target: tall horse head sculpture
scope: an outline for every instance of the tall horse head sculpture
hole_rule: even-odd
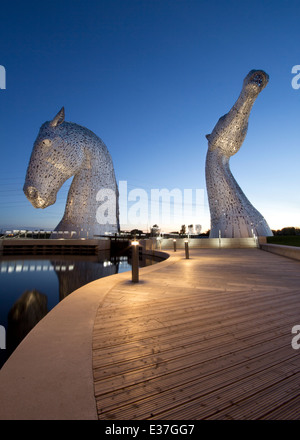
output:
[[[118,189],[112,159],[106,146],[102,140],[91,131],[84,127],[71,122],[66,122],[64,109],[63,107],[52,120],[44,123],[41,127],[35,142],[30,159],[23,190],[26,196],[35,208],[45,208],[55,203],[58,191],[66,180],[74,175],[68,194],[64,215],[54,231],[75,231],[79,237],[91,237],[95,235],[102,235],[106,233],[115,233],[119,231]]]
[[[273,235],[272,231],[264,218],[254,207],[247,198],[232,175],[229,165],[229,159],[239,151],[247,133],[249,116],[253,105],[260,92],[265,88],[269,80],[269,76],[263,70],[251,70],[245,78],[240,95],[230,111],[219,119],[211,134],[207,135],[208,143],[208,150],[206,160],[206,178],[208,197],[211,216],[211,225],[210,238],[217,238],[221,232],[221,237],[230,238],[239,238],[255,236],[269,236]]]

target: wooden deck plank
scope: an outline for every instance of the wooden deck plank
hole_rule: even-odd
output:
[[[234,351],[236,356],[241,355],[246,360],[248,353],[254,352],[258,353],[262,350],[267,353],[273,351],[275,347],[279,349],[281,346],[286,347],[288,343],[277,336],[278,334],[270,338],[269,332],[265,331],[264,340],[260,333],[258,341],[247,341],[243,346],[240,341],[235,341],[229,336],[224,335],[223,339],[219,338],[209,338],[194,344],[175,346],[174,347],[166,346],[164,351],[160,345],[159,350],[155,351],[149,343],[145,344],[146,349],[141,354],[136,353],[136,356],[130,355],[126,350],[117,357],[109,356],[105,359],[101,356],[98,362],[94,364],[94,377],[95,381],[104,379],[108,376],[122,374],[126,372],[133,371],[143,368],[152,368],[151,365],[155,365],[156,369],[161,365],[168,363],[169,367],[172,363],[172,368],[175,368],[177,364],[180,365],[184,362],[185,366],[200,364],[210,357],[217,358],[225,355]],[[281,331],[286,331],[284,326]],[[222,343],[221,349],[218,345]],[[163,361],[157,361],[163,358]]]
[[[290,301],[287,309],[281,305],[281,314],[278,318],[278,313],[270,311],[259,310],[256,314],[241,315],[237,313],[236,317],[230,317],[222,318],[222,328],[220,324],[216,329],[215,320],[220,319],[219,315],[213,313],[207,317],[199,316],[195,319],[189,315],[189,319],[179,323],[175,322],[168,323],[168,321],[161,322],[157,319],[150,319],[140,316],[140,326],[136,332],[137,323],[134,324],[125,322],[125,324],[118,327],[118,334],[107,332],[107,337],[104,337],[106,332],[99,330],[99,334],[94,335],[94,349],[101,349],[103,355],[106,347],[110,348],[122,345],[126,342],[131,343],[138,340],[156,337],[158,336],[167,340],[171,340],[177,337],[175,333],[180,332],[184,337],[188,337],[198,333],[200,328],[202,334],[208,334],[208,331],[214,337],[218,336],[217,333],[229,332],[234,330],[237,337],[241,338],[247,336],[245,328],[249,329],[249,325],[254,317],[256,322],[256,329],[254,333],[261,331],[271,323],[269,322],[275,320],[279,325],[286,319],[282,313],[292,312],[295,305]],[[253,334],[253,329],[248,330],[248,335]],[[169,332],[165,331],[167,324],[169,327]],[[130,349],[129,345],[126,349]]]
[[[99,308],[95,322],[93,342],[93,364],[95,393],[99,418],[138,419],[247,418],[272,417],[300,417],[296,407],[296,392],[299,382],[297,352],[291,348],[291,327],[298,323],[298,307],[300,291],[300,263],[257,250],[202,250],[195,253],[192,260],[181,260],[155,273],[155,277],[145,275],[141,284],[124,283],[111,290]],[[281,273],[275,266],[280,262]],[[257,406],[257,397],[261,403]]]
[[[274,408],[269,411],[265,414],[260,417],[263,420],[292,420],[299,419],[300,396],[299,392],[296,396],[285,402],[281,404],[281,405],[274,409]]]
[[[101,404],[99,408],[103,405],[108,412],[113,409],[118,405],[126,405],[129,410],[135,405],[143,403],[143,410],[146,409],[145,401],[150,406],[152,413],[158,405],[160,414],[167,401],[169,405],[177,405],[180,401],[184,403],[193,396],[208,402],[207,395],[217,389],[224,388],[227,384],[231,387],[233,382],[257,375],[265,371],[271,363],[267,353],[251,362],[243,362],[232,365],[228,356],[227,364],[225,362],[216,364],[216,361],[208,362],[203,369],[191,368],[168,375],[162,376],[154,380],[140,383],[141,387],[137,387],[137,384],[133,384],[131,388],[127,386],[124,394],[124,388],[113,390],[114,398],[112,402],[110,395],[103,395],[99,401]],[[272,381],[282,375],[281,364],[275,364],[272,374]],[[294,373],[297,367],[291,362],[288,364],[289,359],[284,359],[284,364],[287,364],[289,368],[285,368],[285,375]],[[271,362],[274,361],[274,353],[271,357]],[[227,390],[225,401],[229,395]],[[243,388],[242,392],[244,397],[245,390]],[[239,386],[238,391],[240,390],[241,386]]]
[[[273,383],[268,387],[261,389],[257,392],[235,404],[234,407],[230,408],[230,415],[227,409],[210,417],[216,419],[226,418],[237,419],[264,419],[264,414],[269,412],[272,407],[278,410],[292,399],[299,398],[299,385],[300,375],[299,372],[274,383]],[[298,408],[298,412],[294,411],[294,415],[299,419],[300,413],[300,408]],[[279,418],[283,419],[283,414],[281,414]]]

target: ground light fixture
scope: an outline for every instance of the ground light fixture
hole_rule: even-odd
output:
[[[173,239],[174,252],[176,252],[176,239]]]
[[[161,243],[162,237],[160,236],[158,237],[157,238],[157,242],[159,246],[160,251],[161,249],[162,241]]]
[[[134,239],[131,243],[132,253],[132,282],[136,282],[135,283],[139,282],[139,241],[135,240]]]
[[[189,243],[187,238],[185,241],[185,255],[186,259],[189,259]]]

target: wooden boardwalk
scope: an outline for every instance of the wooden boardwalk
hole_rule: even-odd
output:
[[[182,251],[176,253],[177,260],[159,270],[141,275],[138,285],[123,280],[110,290],[99,306],[94,326],[93,339],[93,369],[95,393],[99,420],[146,420],[259,419],[300,419],[300,350],[294,350],[291,345],[292,335],[291,330],[294,325],[300,325],[300,262],[295,261],[256,249],[192,249],[189,260],[185,259]]]

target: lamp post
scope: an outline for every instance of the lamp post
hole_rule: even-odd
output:
[[[161,241],[162,237],[160,236],[158,237],[157,238],[157,248],[159,246],[160,251],[161,249]]]
[[[189,259],[189,249],[188,240],[185,240],[185,253],[186,259]]]
[[[131,243],[132,253],[132,282],[139,282],[139,243],[137,240],[133,240]]]

